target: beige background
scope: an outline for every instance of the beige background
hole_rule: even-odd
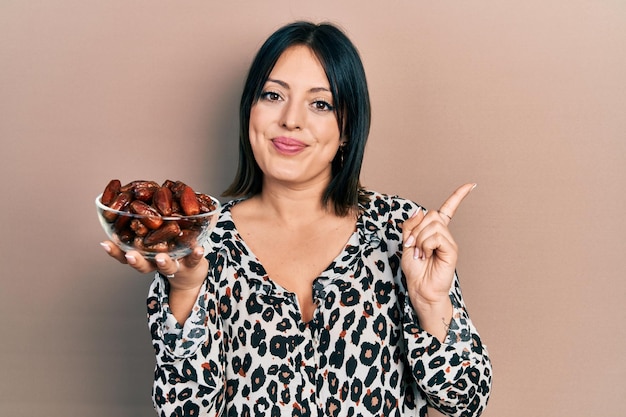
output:
[[[234,173],[238,100],[247,65],[262,40],[278,26],[297,18],[334,21],[344,27],[360,49],[369,78],[375,116],[362,180],[378,191],[401,194],[433,209],[461,182],[476,181],[480,185],[463,204],[452,226],[461,247],[459,270],[470,312],[491,352],[495,373],[493,395],[485,416],[623,416],[626,405],[626,362],[622,351],[626,343],[625,210],[626,167],[626,2],[620,0],[574,1],[319,1],[315,2],[261,1],[0,1],[0,106],[1,174],[0,414],[4,416],[151,416],[150,391],[153,359],[145,317],[144,299],[150,279],[110,261],[97,243],[104,237],[96,218],[93,200],[109,179],[183,179],[203,191],[218,195]]]

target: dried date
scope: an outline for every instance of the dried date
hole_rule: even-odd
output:
[[[124,211],[129,204],[132,200],[132,195],[128,192],[120,192],[112,201],[109,206],[112,210],[119,211]],[[106,220],[110,223],[115,222],[118,216],[118,214],[112,211],[104,211],[103,215]]]
[[[180,234],[176,238],[176,242],[183,246],[192,247],[198,244],[197,239],[199,232],[195,230],[189,229],[183,229]]]
[[[142,217],[139,218],[142,223],[148,228],[152,230],[158,229],[163,223],[163,219],[162,217],[155,208],[140,200],[135,200],[130,203],[130,208],[132,212]]]
[[[164,186],[160,186],[155,192],[153,198],[153,203],[157,210],[164,216],[169,216],[172,214],[173,196],[170,188]]]
[[[129,227],[135,234],[136,235],[142,237],[146,236],[150,231],[147,226],[138,219],[136,218],[135,218],[130,221]]]
[[[189,186],[185,186],[182,190],[180,194],[179,202],[182,210],[185,215],[190,216],[196,215],[200,213],[200,204],[196,195],[193,189]]]
[[[135,198],[141,201],[149,203],[152,202],[153,197],[156,191],[160,188],[159,184],[153,181],[139,181],[134,187],[133,191]]]
[[[103,205],[109,206],[121,191],[121,182],[117,179],[112,179],[107,185],[104,190],[102,194],[101,201]]]
[[[122,185],[119,180],[113,179],[107,185],[100,199],[103,204],[121,213],[116,213],[104,210],[103,215],[122,242],[132,245],[139,250],[153,252],[161,252],[174,251],[180,248],[192,247],[198,244],[198,238],[201,228],[209,222],[208,218],[192,219],[186,217],[213,211],[217,208],[210,196],[196,192],[182,181],[165,180],[161,185],[153,181],[138,180]]]
[[[168,221],[161,227],[157,229],[150,232],[144,239],[144,244],[149,246],[161,242],[168,242],[175,238],[181,234],[181,230],[178,224],[174,221]]]

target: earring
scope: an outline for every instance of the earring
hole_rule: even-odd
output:
[[[343,168],[344,164],[344,146],[343,144],[340,148],[340,167]]]

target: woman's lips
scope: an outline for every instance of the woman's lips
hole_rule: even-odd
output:
[[[298,140],[292,138],[284,137],[277,137],[272,140],[273,146],[279,153],[287,155],[293,155],[297,154],[306,148],[307,146],[306,144]]]

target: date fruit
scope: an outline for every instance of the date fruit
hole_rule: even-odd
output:
[[[117,179],[113,179],[107,185],[104,190],[101,199],[102,204],[109,206],[120,192],[121,190],[121,182]]]
[[[109,206],[112,210],[119,211],[124,211],[130,203],[132,199],[132,195],[128,192],[121,192],[115,196]],[[114,212],[107,211],[103,213],[105,219],[111,223],[117,219],[118,215]]]
[[[101,197],[100,203],[118,212],[103,211],[102,215],[120,241],[130,245],[139,250],[149,252],[162,252],[175,251],[197,245],[200,232],[211,220],[210,218],[199,218],[191,219],[187,217],[214,211],[216,207],[210,196],[195,192],[192,187],[181,181],[166,180],[161,185],[154,181],[136,180],[123,185],[118,179],[112,179],[105,188]]]
[[[135,200],[130,204],[130,208],[132,212],[140,216],[139,220],[147,227],[152,230],[158,229],[163,223],[162,217],[155,208],[140,200]]]
[[[171,216],[172,212],[173,195],[170,188],[166,186],[160,186],[155,192],[153,197],[153,201],[155,206],[160,213],[164,216]]]
[[[190,216],[196,215],[200,213],[200,204],[196,195],[196,194],[192,188],[186,185],[181,191],[179,200],[180,204],[182,210],[185,215]]]
[[[150,232],[145,236],[144,240],[144,244],[149,246],[161,242],[168,242],[175,238],[181,234],[181,230],[178,224],[174,221],[168,221],[161,227],[157,229]]]

